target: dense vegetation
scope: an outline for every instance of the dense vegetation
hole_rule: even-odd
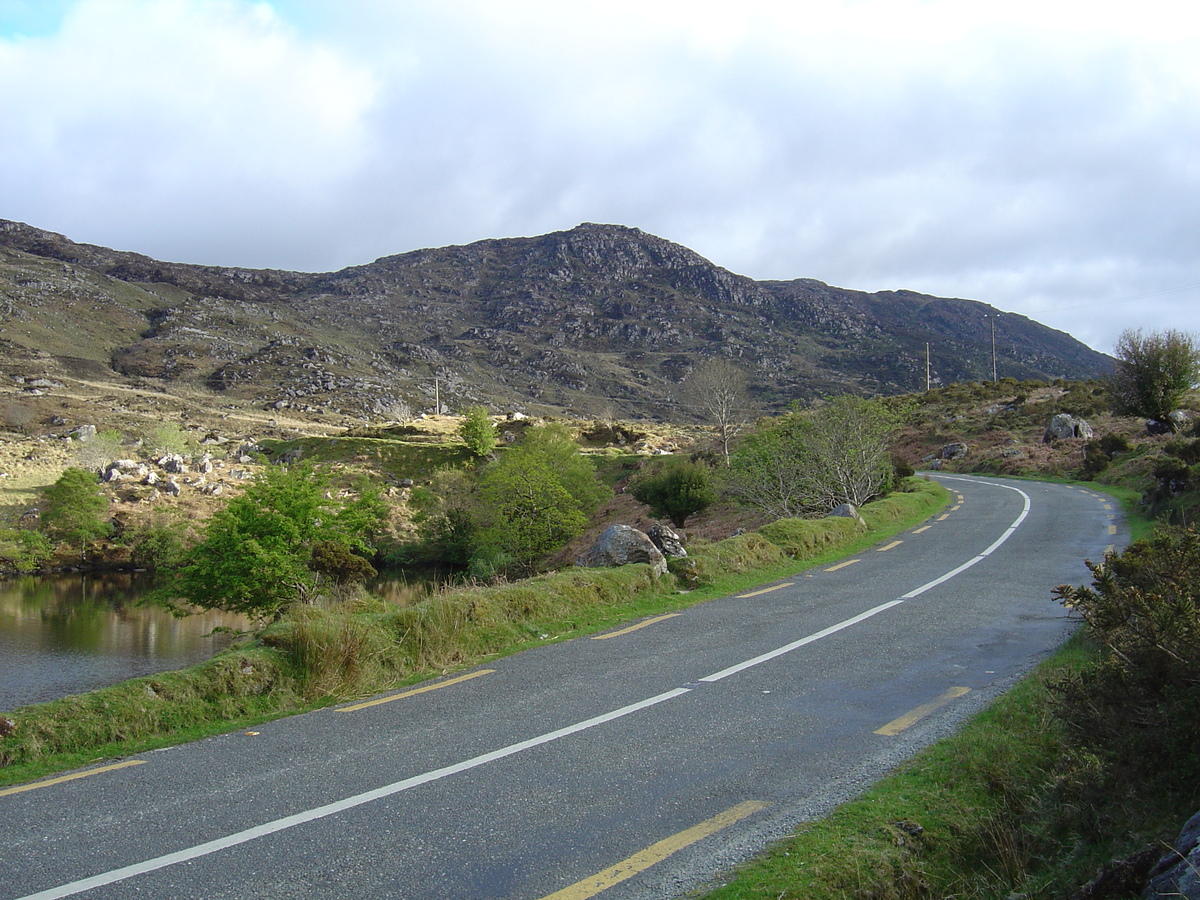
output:
[[[623,449],[632,427],[592,424],[581,436],[554,422],[517,427],[503,442],[482,408],[464,416],[454,446],[410,446],[403,458],[425,467],[408,500],[408,531],[388,525],[398,503],[341,468],[348,459],[372,458],[388,474],[389,435],[362,435],[270,449],[278,460],[298,451],[309,463],[266,466],[260,478],[203,523],[153,522],[119,536],[129,548],[171,575],[168,596],[204,606],[245,611],[273,624],[195,672],[174,673],[0,717],[0,760],[13,780],[103,752],[178,739],[190,728],[213,729],[401,684],[533,641],[568,635],[680,603],[672,588],[724,590],[745,571],[760,579],[855,542],[926,513],[934,501],[930,486],[908,480],[909,491],[881,499],[905,467],[934,464],[959,470],[1086,479],[1141,500],[1137,513],[1177,525],[1092,565],[1093,587],[1063,586],[1058,593],[1085,621],[1085,633],[1055,662],[954,740],[921,756],[876,792],[808,830],[739,877],[720,897],[1052,897],[1066,895],[1114,857],[1128,861],[1163,838],[1199,805],[1200,763],[1194,724],[1200,716],[1199,536],[1187,526],[1200,511],[1200,434],[1183,415],[1124,403],[1118,381],[1038,383],[1005,379],[991,384],[951,385],[899,402],[844,398],[756,423],[713,428],[713,445],[657,459]],[[557,552],[585,534],[615,486],[679,528],[737,500],[755,509],[757,530],[716,542],[692,541],[689,560],[658,584],[642,566],[581,580],[575,572],[547,573]],[[13,526],[0,531],[0,554],[26,570],[45,563],[55,540],[82,557],[110,527],[93,473],[74,467],[46,493],[40,530]],[[400,607],[354,587],[384,561],[445,562],[467,582]],[[1089,419],[1092,437],[1042,438],[1048,419],[1058,412]],[[863,532],[851,519],[809,519],[844,501],[860,506],[874,532]],[[1165,434],[1113,411],[1172,421]],[[601,454],[581,454],[588,435],[612,437]],[[163,433],[161,443],[177,445],[181,435]],[[961,444],[965,456],[941,452]]]

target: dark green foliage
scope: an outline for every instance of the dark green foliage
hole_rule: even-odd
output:
[[[378,574],[375,568],[364,558],[355,554],[343,543],[332,540],[323,540],[314,544],[308,565],[313,571],[326,577],[338,584],[348,584],[364,581]]]
[[[1184,773],[1193,781],[1200,776],[1200,749],[1195,742],[1196,722],[1200,720],[1200,534],[1193,528],[1166,528],[1149,542],[1136,542],[1120,554],[1108,554],[1101,564],[1088,563],[1093,576],[1093,588],[1060,586],[1055,595],[1083,618],[1090,636],[1105,650],[1101,663],[1062,685],[1063,716],[1086,747],[1102,752],[1120,768],[1150,772],[1169,761],[1177,777]]]
[[[156,524],[140,530],[130,537],[131,561],[135,567],[150,570],[168,569],[176,566],[182,562],[187,549],[181,526],[169,524]]]
[[[81,559],[86,555],[87,544],[91,541],[109,534],[114,530],[106,515],[110,503],[100,490],[98,477],[93,473],[79,468],[68,468],[53,485],[45,489],[40,519],[42,528],[50,537],[80,546]]]
[[[496,430],[485,407],[476,406],[467,410],[458,430],[459,435],[473,455],[480,458],[488,456],[496,448]]]
[[[1110,384],[1110,390],[1115,411],[1119,414],[1144,416],[1168,424],[1170,414],[1178,408],[1184,396],[1200,382],[1200,347],[1194,335],[1176,330],[1166,330],[1145,335],[1139,330],[1126,330],[1120,336],[1114,352],[1116,362]]]
[[[1124,436],[1113,432],[1087,443],[1084,448],[1084,463],[1081,469],[1080,476],[1085,480],[1092,480],[1109,465],[1114,458],[1130,450],[1129,440]]]
[[[649,506],[653,515],[668,518],[677,527],[682,527],[689,516],[702,511],[716,501],[718,494],[713,484],[712,471],[707,465],[693,461],[674,459],[664,465],[653,467],[633,479],[629,486],[630,493],[639,501]]]
[[[588,517],[612,491],[597,479],[592,461],[582,456],[571,434],[562,426],[548,425],[529,429],[520,443],[505,450],[476,475],[461,469],[441,469],[435,475],[430,489],[414,492],[413,500],[418,509],[416,521],[422,540],[408,555],[415,561],[466,567],[472,576],[486,581],[497,575],[523,574],[532,570],[536,561],[584,531]]]

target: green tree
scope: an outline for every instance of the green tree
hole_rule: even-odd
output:
[[[112,526],[107,517],[109,502],[101,490],[97,475],[84,469],[72,467],[67,469],[54,484],[44,490],[40,518],[42,529],[52,538],[80,546],[81,561],[86,559],[86,550],[88,543],[112,532]]]
[[[890,438],[904,412],[881,402],[842,394],[814,411],[802,413],[794,410],[747,439],[732,457],[728,489],[751,505],[779,518],[822,514],[846,502],[860,507],[889,489],[894,475],[889,449]]]
[[[1180,405],[1185,395],[1200,384],[1200,346],[1195,335],[1183,331],[1169,330],[1143,334],[1141,330],[1126,329],[1119,337],[1114,352],[1116,358],[1109,386],[1115,412],[1119,414],[1144,416],[1176,427],[1170,416]]]
[[[262,620],[275,617],[289,604],[309,598],[317,585],[318,572],[312,566],[314,548],[325,543],[337,544],[349,551],[370,552],[373,536],[387,510],[378,492],[362,484],[356,500],[343,502],[327,499],[329,476],[309,466],[267,468],[261,478],[209,520],[200,543],[190,551],[169,592],[201,607],[243,613]],[[333,559],[327,546],[320,553],[321,559]]]
[[[591,462],[581,455],[577,445],[567,430],[561,426],[552,425],[529,430],[521,443],[510,449],[481,473],[479,483],[480,506],[484,524],[479,534],[475,556],[494,557],[500,553],[512,558],[518,567],[527,571],[538,558],[559,548],[586,528],[588,517],[612,492],[597,480]]]
[[[633,479],[630,485],[630,492],[638,501],[647,504],[654,516],[667,517],[677,527],[682,527],[688,517],[705,509],[717,500],[717,492],[712,483],[712,473],[708,466],[698,462],[679,459],[674,459],[668,463]]]
[[[483,407],[478,406],[468,409],[458,428],[459,435],[473,455],[480,458],[488,456],[496,448],[496,430],[487,410]]]

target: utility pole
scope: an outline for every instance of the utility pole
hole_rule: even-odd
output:
[[[441,415],[440,392],[440,378],[435,375],[435,415]]]
[[[931,388],[930,367],[930,345],[927,341],[926,346],[926,392],[928,393]]]
[[[991,347],[992,355],[993,383],[998,382],[997,373],[995,337],[995,315],[990,315],[989,319],[991,326]]]

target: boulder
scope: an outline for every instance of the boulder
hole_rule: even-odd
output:
[[[1049,443],[1055,440],[1077,438],[1090,439],[1095,435],[1092,427],[1083,419],[1064,413],[1060,413],[1053,416],[1043,435],[1043,443]]]
[[[843,503],[831,510],[826,517],[844,517],[853,519],[859,524],[865,526],[867,524],[854,505],[849,503]]]
[[[667,570],[666,558],[645,533],[626,525],[612,525],[601,534],[590,549],[578,557],[576,564],[585,567],[608,567],[639,563],[646,563],[651,565],[657,575],[665,574]]]
[[[679,535],[666,526],[657,523],[649,527],[645,533],[657,548],[667,557],[683,558],[687,557],[687,552]]]
[[[86,442],[96,438],[97,430],[95,425],[87,424],[78,426],[69,433],[71,437],[81,442]]]
[[[182,455],[178,454],[169,454],[159,458],[158,463],[165,472],[172,474],[181,474],[187,472],[187,465]]]
[[[1168,897],[1189,900],[1200,900],[1200,811],[1186,822],[1172,851],[1161,858],[1151,871],[1144,896],[1148,900]]]
[[[968,445],[962,442],[953,442],[943,446],[940,452],[940,457],[945,460],[955,460],[965,458],[968,454]]]

